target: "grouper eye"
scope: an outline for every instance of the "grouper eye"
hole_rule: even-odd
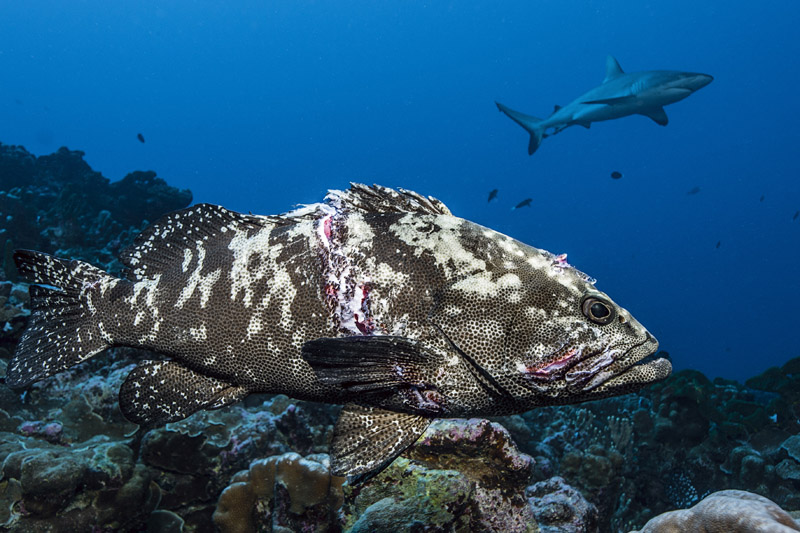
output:
[[[587,297],[582,304],[582,310],[585,316],[591,320],[591,321],[600,325],[605,325],[613,321],[615,314],[612,307],[610,305],[599,299],[594,297]]]

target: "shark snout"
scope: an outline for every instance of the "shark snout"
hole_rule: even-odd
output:
[[[694,92],[708,85],[714,80],[713,76],[705,74],[699,73],[691,73],[684,82],[687,88],[688,88]]]

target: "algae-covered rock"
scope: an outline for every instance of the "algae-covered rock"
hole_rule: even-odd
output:
[[[419,463],[442,469],[456,469],[467,474],[487,487],[502,487],[527,485],[531,478],[531,470],[534,460],[529,455],[521,453],[511,438],[509,433],[502,425],[483,419],[445,419],[434,421],[415,445],[406,452],[407,457]]]
[[[174,512],[166,510],[155,510],[150,515],[147,521],[147,533],[179,533],[183,531],[185,523],[183,519]]]
[[[795,461],[800,462],[800,435],[793,435],[782,442],[780,447],[786,451],[790,457],[794,459]]]
[[[26,508],[41,515],[53,514],[64,507],[83,480],[87,467],[85,463],[70,455],[56,455],[50,452],[44,452],[28,456],[22,461],[20,471],[20,481]]]
[[[787,480],[800,481],[800,463],[791,459],[783,459],[775,468],[775,472],[783,479]]]
[[[11,494],[10,518],[13,523],[10,531],[88,531],[94,526],[110,530],[120,528],[123,523],[142,523],[158,502],[147,504],[151,490],[149,486],[152,475],[142,465],[136,466],[133,452],[127,444],[99,436],[85,442],[68,447],[50,444],[45,441],[6,433],[8,441],[0,447],[2,458],[2,481],[7,482],[5,495]],[[12,493],[9,488],[19,488]]]
[[[531,457],[520,452],[502,425],[480,419],[435,421],[416,444],[381,473],[359,486],[344,485],[345,503],[342,511],[346,519],[345,529],[355,531],[411,531],[425,527],[425,531],[483,531],[538,532],[532,509],[525,496],[525,489],[532,478],[534,461]]]
[[[0,480],[0,527],[8,528],[16,522],[20,515],[18,504],[23,498],[22,488],[20,482],[15,479]]]
[[[383,531],[408,531],[425,526],[431,531],[470,530],[476,511],[476,482],[463,473],[453,469],[431,469],[403,457],[399,457],[386,469],[362,487],[344,486],[346,504],[343,510],[347,519],[345,529],[354,532]]]
[[[566,484],[563,478],[555,477],[535,484],[526,489],[526,494],[542,533],[589,533],[598,530],[598,512],[595,506],[588,502],[578,490]]]

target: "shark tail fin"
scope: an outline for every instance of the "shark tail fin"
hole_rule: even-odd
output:
[[[499,110],[530,133],[530,139],[528,147],[528,152],[530,156],[537,150],[542,140],[545,136],[545,128],[541,125],[542,119],[516,111],[498,102],[495,102]]]

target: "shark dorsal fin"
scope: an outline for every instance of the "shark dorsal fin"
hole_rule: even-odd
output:
[[[606,62],[606,75],[604,81],[604,83],[614,79],[624,74],[624,72],[620,66],[617,60],[612,56],[608,54]]]
[[[551,115],[557,113],[561,108],[562,110],[562,106],[556,104],[555,106],[554,104],[554,109]]]

